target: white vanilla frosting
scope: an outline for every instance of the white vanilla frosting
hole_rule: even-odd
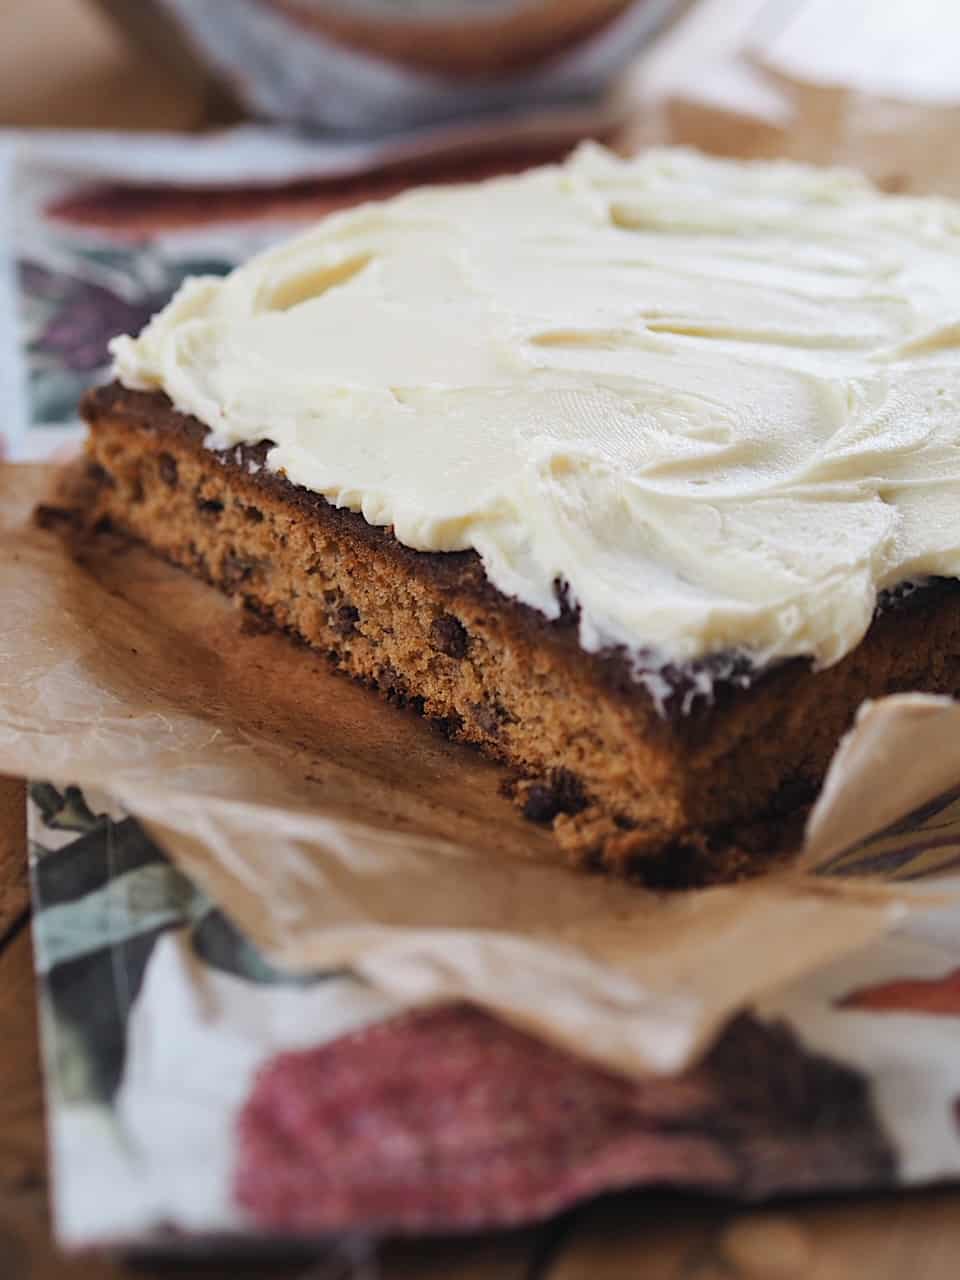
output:
[[[649,666],[738,650],[761,662],[802,653],[827,666],[856,646],[871,618],[879,589],[932,575],[960,576],[960,206],[945,201],[884,196],[849,172],[708,159],[686,151],[654,151],[628,163],[590,145],[565,164],[475,185],[421,189],[329,217],[305,234],[248,262],[224,279],[192,278],[139,336],[115,339],[116,374],[131,389],[164,389],[178,409],[206,423],[214,447],[271,438],[270,468],[385,527],[411,548],[434,551],[475,548],[496,588],[556,617],[558,578],[581,609],[581,643],[588,651],[623,643]]]

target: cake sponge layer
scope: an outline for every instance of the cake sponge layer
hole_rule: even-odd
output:
[[[729,877],[761,864],[818,785],[838,740],[863,699],[907,688],[954,694],[960,689],[960,588],[939,580],[892,603],[875,618],[864,641],[841,662],[817,674],[804,659],[783,663],[758,674],[729,659],[659,674],[668,685],[655,698],[622,652],[585,653],[578,642],[577,619],[558,584],[558,617],[552,620],[499,592],[488,582],[476,552],[428,553],[410,550],[390,534],[263,466],[269,442],[217,452],[206,447],[204,425],[175,411],[163,393],[131,392],[114,384],[87,397],[88,458],[97,493],[86,516],[91,525],[106,521],[221,589],[327,656],[340,670],[438,722],[445,732],[502,761],[528,818],[553,824],[561,850],[579,862],[639,873],[655,884]]]

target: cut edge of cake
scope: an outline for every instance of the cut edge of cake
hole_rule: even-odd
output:
[[[668,886],[732,879],[764,867],[799,839],[800,824],[841,736],[864,699],[909,689],[954,695],[960,690],[960,584],[942,579],[902,596],[878,612],[864,640],[838,664],[817,673],[801,658],[747,676],[736,660],[719,661],[707,697],[690,696],[699,683],[683,669],[673,674],[675,696],[659,702],[620,652],[589,654],[579,646],[575,612],[565,608],[553,622],[491,586],[475,552],[416,552],[352,511],[335,508],[319,495],[293,485],[263,465],[269,442],[221,451],[206,448],[204,425],[175,411],[164,393],[132,392],[115,383],[86,396],[88,496],[81,522],[86,530],[111,526],[243,602],[261,617],[325,654],[339,670],[436,722],[449,736],[477,747],[505,765],[516,801],[531,820],[552,824],[560,849],[577,864],[639,875],[648,884]]]

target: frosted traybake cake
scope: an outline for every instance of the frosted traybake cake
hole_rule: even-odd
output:
[[[645,865],[661,879],[736,872],[751,855],[737,832],[793,809],[810,795],[861,700],[905,687],[953,693],[960,685],[960,489],[960,207],[944,201],[884,196],[850,172],[712,160],[684,151],[654,151],[628,163],[588,146],[563,165],[486,183],[421,190],[338,214],[223,278],[192,279],[138,337],[115,340],[116,382],[86,399],[95,523],[105,518],[329,654],[341,669],[440,721],[452,736],[478,744],[527,780],[517,791],[529,817],[553,823],[562,844],[578,859],[615,867]]]

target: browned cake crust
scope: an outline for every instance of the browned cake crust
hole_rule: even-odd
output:
[[[738,874],[768,852],[784,817],[810,800],[838,741],[863,699],[909,688],[952,694],[960,690],[960,588],[944,579],[887,600],[862,643],[841,662],[819,674],[799,659],[757,672],[742,660],[720,659],[664,673],[668,692],[657,704],[618,651],[589,655],[578,645],[575,613],[565,606],[556,622],[503,595],[487,581],[476,553],[416,553],[391,535],[262,467],[268,444],[216,452],[204,447],[205,427],[175,411],[162,393],[132,393],[115,384],[87,396],[88,460],[96,494],[87,515],[91,525],[106,522],[242,600],[250,608],[323,652],[342,670],[440,723],[445,731],[510,765],[526,817],[552,823],[560,844],[577,860],[620,870],[643,867],[647,878],[669,883]]]

